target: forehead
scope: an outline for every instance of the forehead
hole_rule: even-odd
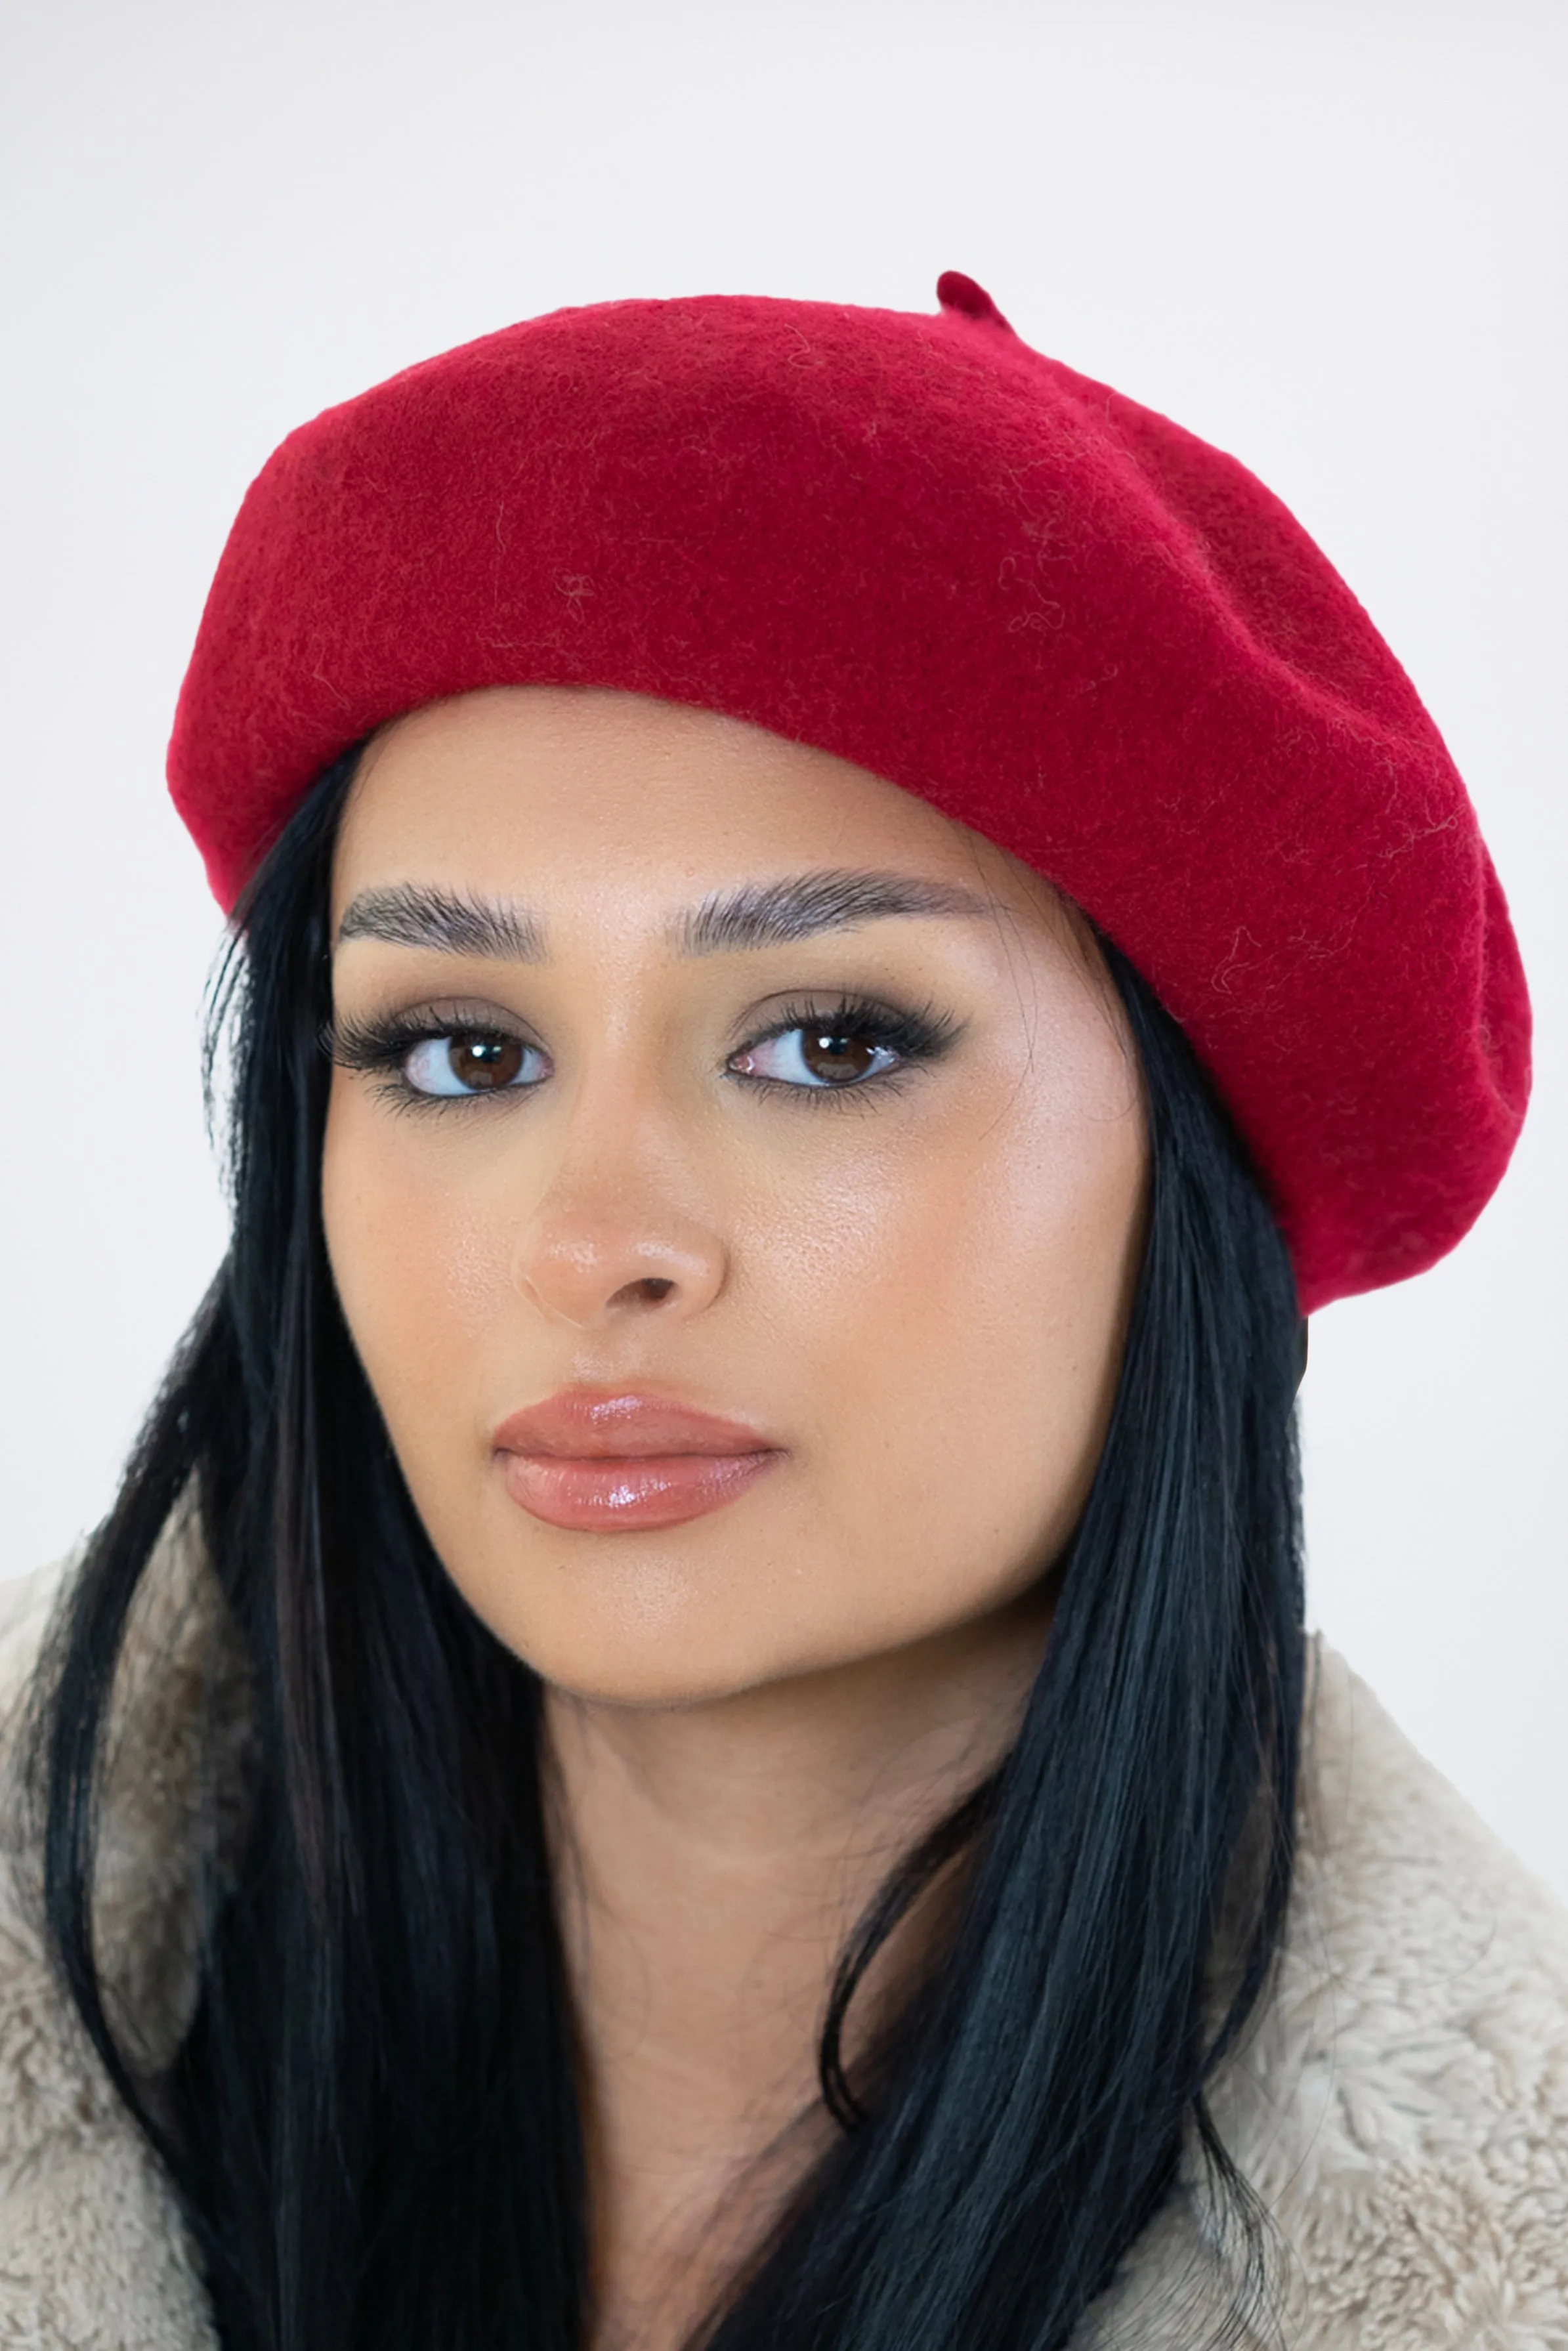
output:
[[[361,890],[412,881],[541,900],[604,898],[664,909],[725,885],[811,869],[872,866],[962,883],[997,899],[1053,900],[1055,893],[1001,851],[891,783],[831,755],[703,710],[607,690],[523,686],[486,691],[425,708],[385,729],[366,750],[345,814],[333,875],[336,914]]]

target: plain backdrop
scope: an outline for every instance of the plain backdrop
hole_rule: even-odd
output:
[[[0,62],[4,197],[0,843],[4,1573],[57,1552],[100,1512],[165,1356],[220,1257],[224,1228],[197,1087],[197,1010],[220,926],[160,780],[169,716],[210,573],[246,484],[286,429],[412,360],[534,311],[610,297],[742,290],[930,309],[942,268],[980,278],[1026,338],[1234,450],[1285,497],[1347,576],[1416,678],[1469,779],[1511,902],[1538,1002],[1538,1094],[1502,1191],[1458,1253],[1421,1280],[1319,1316],[1305,1394],[1312,1614],[1491,1823],[1568,1893],[1568,926],[1564,923],[1564,185],[1568,8],[1542,0],[938,0],[559,5],[483,0],[8,0]]]

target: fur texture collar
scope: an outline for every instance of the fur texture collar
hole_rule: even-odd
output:
[[[1568,1913],[1506,1853],[1398,1731],[1343,1662],[1320,1644],[1310,1718],[1300,1876],[1286,1956],[1257,2026],[1216,2087],[1215,2119],[1275,2225],[1278,2288],[1269,2328],[1247,2341],[1297,2351],[1568,2351]],[[0,1879],[0,2345],[22,2351],[215,2351],[210,2323],[168,2191],[70,2020],[43,1963],[26,1896],[9,1868]],[[156,2038],[177,2031],[189,1980],[188,1929],[180,1896],[194,1840],[211,1831],[191,1804],[191,1761],[214,1692],[212,1613],[190,1577],[140,1625],[131,1652],[160,1659],[155,1690],[138,1706],[136,1750],[117,1755],[107,1792],[104,1928],[126,2001]],[[1199,2351],[1221,2322],[1202,2168],[1195,2164],[1082,2333],[1083,2351]],[[0,1710],[14,1717],[59,1585],[58,1570],[0,1586]]]

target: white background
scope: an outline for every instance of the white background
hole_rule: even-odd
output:
[[[930,309],[942,267],[978,277],[1026,338],[1234,449],[1286,498],[1342,568],[1416,679],[1469,778],[1512,903],[1538,1001],[1539,1089],[1525,1139],[1500,1195],[1456,1258],[1404,1290],[1331,1308],[1316,1321],[1306,1399],[1313,1613],[1486,1816],[1568,1893],[1568,925],[1564,921],[1564,166],[1568,9],[1549,0],[918,0],[500,6],[479,0],[8,0],[0,59],[5,366],[1,372],[0,1129],[4,1138],[0,1573],[55,1552],[105,1507],[121,1451],[223,1244],[196,1086],[196,1009],[219,925],[161,788],[162,741],[209,575],[246,483],[287,428],[413,359],[541,308],[616,296],[744,290]]]

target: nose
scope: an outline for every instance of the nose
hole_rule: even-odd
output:
[[[718,1296],[727,1274],[727,1254],[718,1235],[664,1201],[641,1200],[629,1189],[612,1198],[570,1197],[559,1184],[528,1225],[519,1240],[515,1264],[517,1286],[547,1320],[583,1331],[603,1330],[624,1321],[653,1315],[683,1322],[705,1310]]]

